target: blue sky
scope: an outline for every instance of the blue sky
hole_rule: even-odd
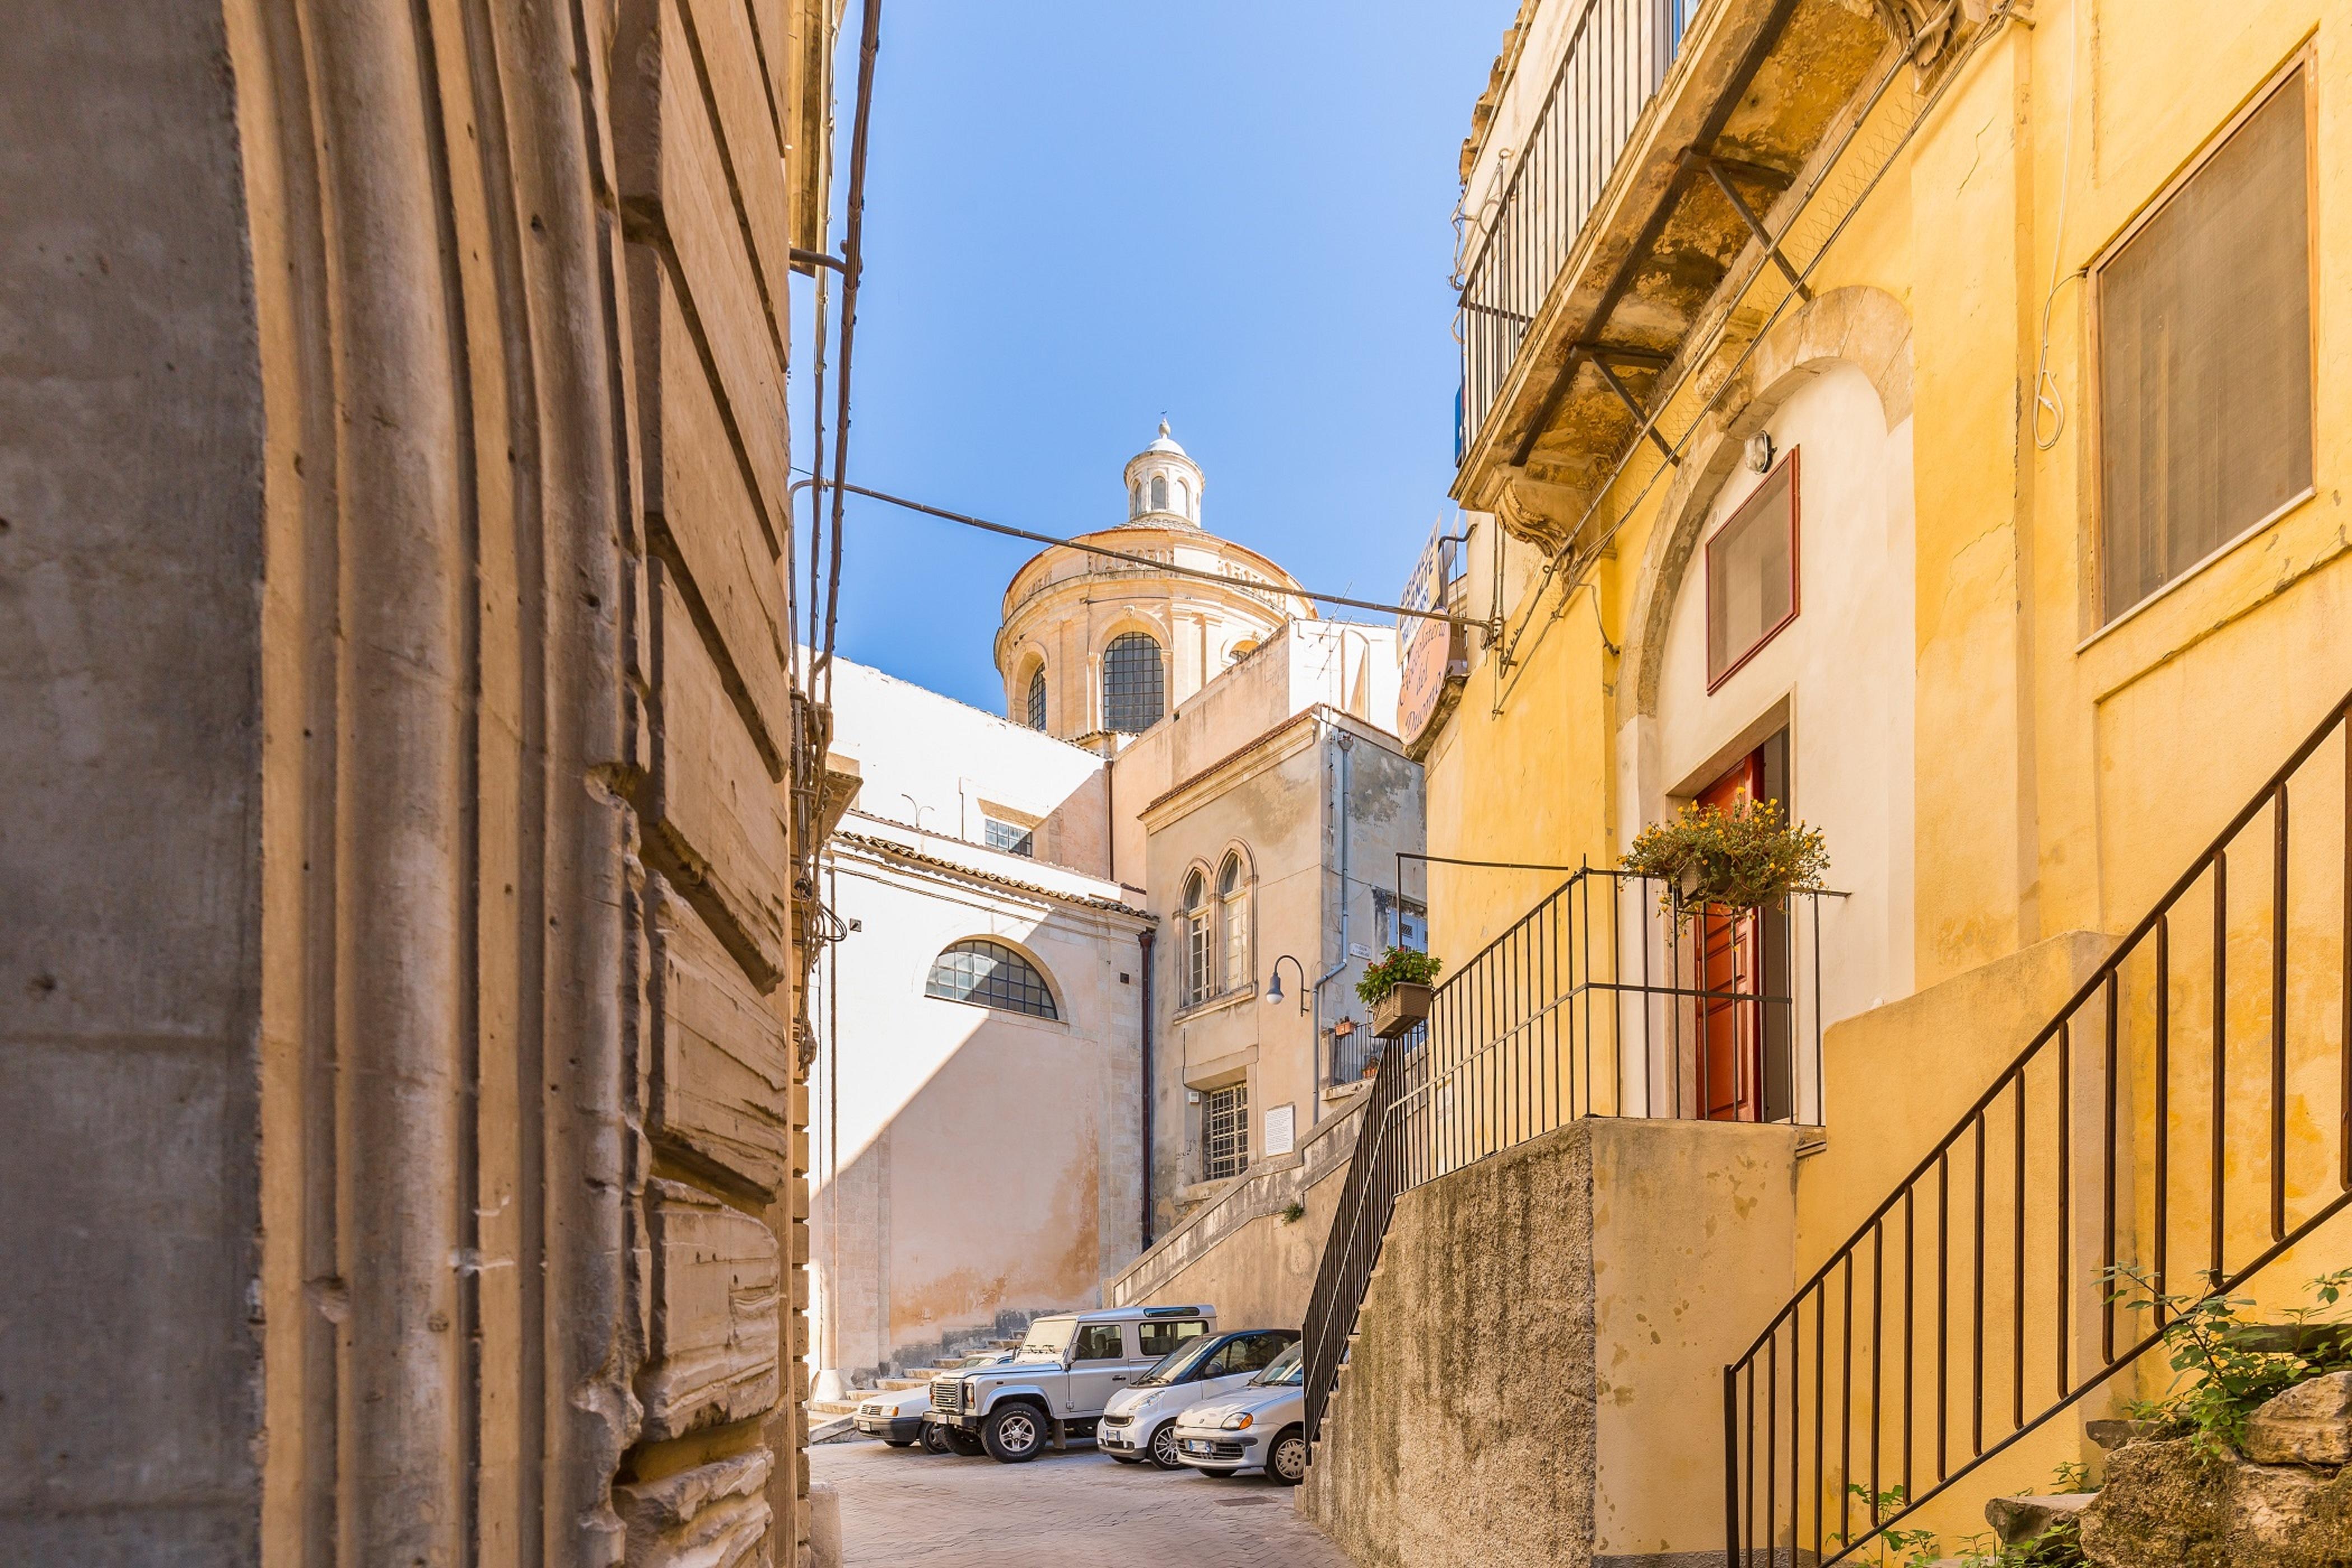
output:
[[[1202,0],[1182,4],[887,0],[876,88],[853,405],[852,481],[1060,535],[1122,521],[1121,468],[1165,415],[1206,474],[1204,524],[1275,556],[1311,587],[1391,600],[1447,501],[1456,368],[1448,285],[1458,147],[1514,5],[1508,0]],[[1002,693],[989,659],[1003,586],[1029,547],[850,498],[839,644],[845,656],[992,710]],[[841,68],[845,138],[856,66],[849,40]]]

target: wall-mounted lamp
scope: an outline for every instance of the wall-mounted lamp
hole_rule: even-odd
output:
[[[1308,1010],[1309,999],[1302,963],[1292,955],[1283,954],[1275,961],[1265,1001],[1270,1005],[1277,1005],[1285,999],[1280,979],[1280,963],[1289,961],[1297,970],[1301,992],[1297,1009],[1303,1014]]]

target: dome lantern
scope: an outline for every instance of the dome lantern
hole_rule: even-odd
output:
[[[1205,481],[1199,467],[1173,438],[1164,417],[1152,442],[1127,464],[1125,472],[1129,505],[1129,521],[1175,522],[1192,527],[1201,526],[1201,499]]]

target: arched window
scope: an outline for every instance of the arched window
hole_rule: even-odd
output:
[[[1188,482],[1180,477],[1175,482],[1175,509],[1179,513],[1188,517],[1192,516],[1190,491]]]
[[[1150,635],[1131,632],[1118,637],[1107,647],[1103,661],[1103,693],[1104,728],[1114,732],[1136,735],[1152,727],[1165,713],[1164,669],[1160,647]]]
[[[1142,481],[1139,479],[1130,489],[1130,516],[1140,516],[1144,510],[1144,487]]]
[[[1053,996],[1042,974],[1024,955],[1001,943],[984,939],[971,939],[954,942],[935,958],[925,990],[928,996],[1051,1019],[1059,1017]]]
[[[1169,508],[1169,488],[1167,477],[1163,474],[1153,475],[1150,483],[1150,510],[1154,511],[1166,511]]]
[[[1204,879],[1196,868],[1183,883],[1180,925],[1182,973],[1181,995],[1185,1005],[1205,1001],[1213,994],[1212,936]]]
[[[1028,685],[1025,700],[1025,715],[1028,727],[1043,731],[1046,726],[1046,687],[1045,667],[1041,664],[1033,672]]]
[[[1250,981],[1248,881],[1239,853],[1229,854],[1220,871],[1217,889],[1222,941],[1224,990],[1237,990]]]

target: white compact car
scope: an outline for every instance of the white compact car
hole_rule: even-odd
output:
[[[904,1448],[920,1441],[928,1453],[948,1452],[944,1437],[935,1424],[925,1419],[932,1407],[928,1382],[918,1388],[880,1392],[861,1401],[853,1418],[854,1428],[865,1436],[879,1437],[890,1447]],[[1003,1363],[1012,1359],[1012,1351],[995,1351],[970,1355],[950,1364],[960,1369]]]
[[[1294,1343],[1250,1382],[1227,1395],[1187,1407],[1177,1418],[1173,1436],[1179,1462],[1213,1477],[1228,1477],[1255,1468],[1284,1485],[1298,1485],[1307,1469],[1308,1451],[1304,1431],[1303,1343]]]
[[[1176,1418],[1186,1407],[1239,1390],[1299,1339],[1296,1330],[1258,1330],[1213,1335],[1192,1342],[1174,1352],[1110,1399],[1096,1432],[1099,1449],[1123,1463],[1137,1464],[1147,1458],[1162,1470],[1180,1468],[1174,1436]]]

